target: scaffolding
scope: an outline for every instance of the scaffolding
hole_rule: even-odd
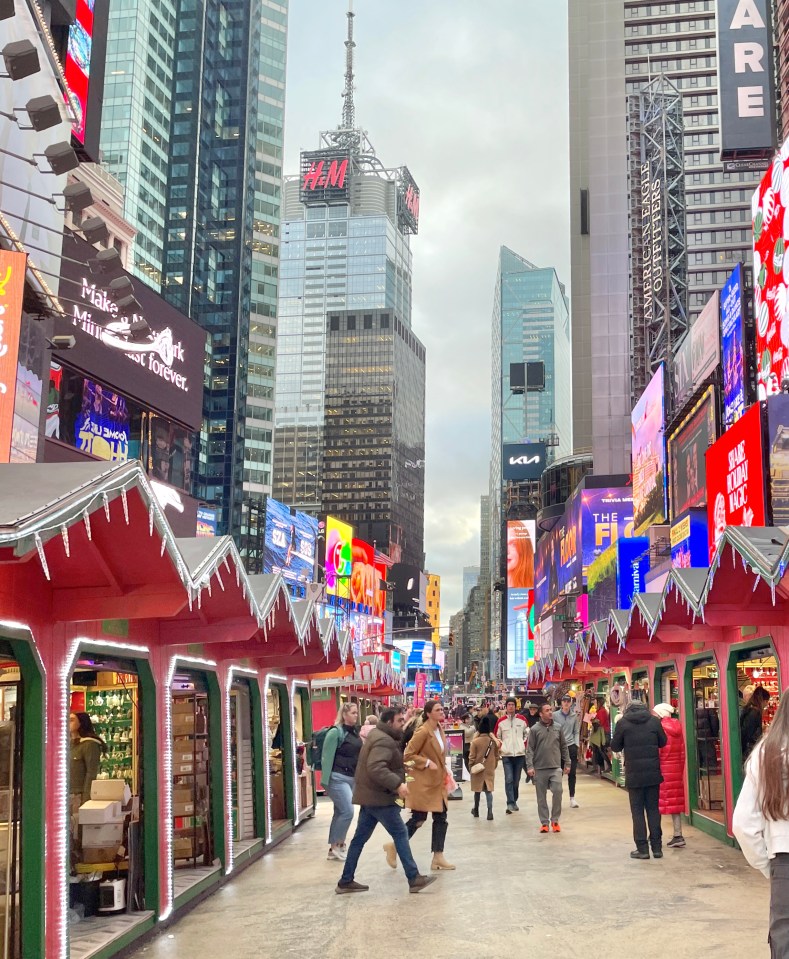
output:
[[[687,261],[682,98],[680,92],[663,74],[647,82],[639,93],[628,98],[629,173],[630,193],[630,313],[632,352],[631,400],[636,403],[660,364],[665,361],[669,375],[675,349],[688,328]]]

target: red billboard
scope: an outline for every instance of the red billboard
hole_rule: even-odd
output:
[[[27,256],[23,253],[0,250],[0,463],[8,463],[10,459],[17,377],[17,372],[23,295]]]
[[[756,403],[706,451],[707,500],[710,558],[727,526],[764,526],[766,521],[765,504],[765,481],[760,403]]]

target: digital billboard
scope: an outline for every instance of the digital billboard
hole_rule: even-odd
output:
[[[538,544],[536,564],[535,604],[539,619],[555,605],[561,595],[580,592],[583,585],[581,555],[581,506],[580,497],[576,495],[569,500],[564,514],[551,531],[543,535]]]
[[[772,526],[789,526],[789,395],[783,393],[770,397],[767,402],[768,453],[769,465],[771,518]]]
[[[128,407],[125,399],[118,394],[86,378],[83,383],[82,405],[75,422],[75,438],[77,448],[98,458],[110,461],[123,462],[129,458],[129,444],[130,424]]]
[[[199,506],[197,511],[196,534],[197,537],[203,537],[216,536],[217,532],[217,510],[213,508],[204,506]]]
[[[541,477],[545,469],[547,448],[544,443],[520,443],[516,444],[503,444],[502,475],[504,480],[535,480]]]
[[[397,194],[397,204],[398,224],[403,232],[417,235],[418,231],[420,205],[420,191],[410,172],[407,167],[403,167],[398,171]]]
[[[645,591],[645,578],[650,569],[649,552],[649,536],[638,536],[619,540],[616,545],[617,569],[616,581],[617,585],[617,609],[630,609],[635,595]]]
[[[300,164],[301,175],[300,192],[301,203],[334,203],[347,202],[349,197],[351,167],[350,155],[336,149],[302,152]]]
[[[765,174],[753,196],[752,207],[755,341],[758,399],[762,400],[781,391],[782,382],[789,378],[789,258],[784,255],[789,231],[789,223],[785,227],[786,214],[789,209],[789,141],[787,141]]]
[[[746,400],[746,370],[742,270],[742,264],[737,264],[722,287],[720,300],[721,312],[721,331],[723,382],[723,430],[741,417],[745,410]]]
[[[325,533],[326,537],[325,570],[327,589],[327,594],[346,599],[350,599],[350,585],[353,557],[353,530],[351,526],[333,517],[329,516],[326,521]]]
[[[263,573],[281,575],[286,583],[303,585],[314,581],[316,550],[318,531],[318,520],[301,512],[291,510],[288,506],[269,496],[266,501]]]
[[[0,250],[0,463],[7,463],[10,459],[18,368],[18,359],[21,325],[23,295],[27,258],[27,254]]]
[[[536,524],[534,520],[513,520],[507,522],[507,627],[506,631],[507,643],[506,665],[508,678],[525,678],[534,660],[534,605]]]
[[[702,506],[706,503],[706,450],[717,440],[715,389],[710,385],[668,440],[668,454],[671,500],[671,514],[674,519],[690,508]]]
[[[709,564],[708,525],[706,509],[695,509],[689,511],[686,515],[672,524],[670,538],[672,566],[676,568],[706,568]]]
[[[675,406],[678,410],[714,371],[720,363],[720,293],[715,291],[689,329],[678,348],[674,360],[674,394]]]
[[[664,427],[665,419],[665,406],[664,365],[660,364],[632,412],[632,457],[634,524],[635,531],[639,532],[650,525],[665,521],[666,517],[665,488],[666,457]]]
[[[76,102],[77,123],[72,129],[72,134],[92,160],[99,160],[99,135],[103,94],[107,31],[109,12],[109,0],[76,0],[74,20],[69,27],[64,72],[70,90]]]
[[[775,147],[775,102],[772,59],[771,8],[769,0],[717,0],[718,93],[720,121],[720,154],[722,159],[768,157]]]
[[[625,487],[603,488],[585,488],[580,491],[581,514],[582,572],[585,577],[591,564],[619,539],[633,535],[633,500],[632,489]]]
[[[370,544],[358,539],[352,539],[352,565],[350,583],[350,598],[353,603],[367,608],[371,611],[375,608],[377,595],[380,591],[378,583],[378,574],[375,566],[374,549]]]
[[[706,451],[708,536],[711,558],[726,526],[764,526],[766,518],[761,410],[758,401]]]

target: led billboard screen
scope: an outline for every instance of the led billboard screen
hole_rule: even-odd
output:
[[[580,497],[576,495],[569,501],[564,514],[551,531],[545,534],[540,540],[537,549],[535,599],[538,617],[540,618],[555,605],[559,597],[565,594],[580,592],[582,585],[582,572],[580,547],[581,539],[581,504]]]
[[[325,566],[327,593],[341,598],[350,599],[350,586],[353,558],[353,530],[351,526],[333,517],[329,516],[326,521],[326,541]]]
[[[619,540],[616,545],[617,559],[617,605],[619,609],[630,609],[635,595],[645,591],[645,579],[650,567],[649,558],[649,537],[639,536]]]
[[[352,566],[350,584],[350,598],[352,602],[373,611],[377,606],[380,611],[380,592],[378,572],[375,565],[374,549],[370,544],[358,539],[352,539]]]
[[[721,290],[721,328],[723,387],[723,429],[727,428],[739,419],[745,411],[746,399],[746,373],[742,270],[742,264],[737,264]]]
[[[585,488],[580,492],[581,512],[582,572],[585,577],[591,564],[620,538],[633,536],[633,502],[632,489],[625,487],[605,488]]]
[[[23,295],[27,258],[26,254],[0,250],[0,463],[6,463],[10,461],[18,367],[18,359],[21,325]]]
[[[708,525],[706,509],[696,509],[690,511],[683,517],[672,524],[670,535],[672,566],[676,568],[706,568],[709,564]]]
[[[708,535],[711,558],[726,526],[764,526],[766,520],[761,409],[759,403],[755,403],[746,412],[706,453]]]
[[[688,509],[704,505],[706,501],[706,467],[705,452],[717,440],[715,390],[711,385],[668,440],[668,453],[672,517],[677,517]]]
[[[635,530],[640,531],[648,526],[666,520],[665,485],[666,457],[664,429],[665,418],[664,365],[661,363],[632,412],[632,454],[634,522]]]
[[[217,532],[217,510],[211,507],[199,506],[197,512],[196,537],[203,537],[216,536]]]
[[[517,481],[539,479],[545,471],[547,448],[544,443],[521,443],[517,444],[505,444],[503,448],[502,473],[504,479]]]
[[[270,497],[266,500],[266,511],[263,572],[267,574],[278,574],[289,584],[305,584],[314,581],[316,549],[318,530],[318,520],[301,512],[292,512],[288,506]]]
[[[714,371],[720,363],[720,294],[715,291],[689,329],[677,350],[674,362],[675,409],[679,409]]]
[[[120,462],[126,461],[129,457],[130,422],[128,407],[125,398],[86,378],[83,383],[82,405],[75,422],[75,436],[77,448],[101,459]]]
[[[770,487],[771,519],[774,526],[789,526],[789,394],[779,394],[768,398],[767,405],[768,448]]]
[[[507,627],[506,631],[507,645],[506,665],[508,678],[525,678],[534,659],[534,600],[536,523],[532,520],[516,520],[507,522]]]

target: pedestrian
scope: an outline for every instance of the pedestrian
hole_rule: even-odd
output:
[[[525,716],[529,729],[539,722],[539,708],[538,704],[527,701],[526,705],[527,709],[527,712]]]
[[[671,704],[662,703],[655,706],[653,712],[659,718],[667,739],[667,745],[660,750],[660,764],[663,781],[660,785],[659,798],[659,810],[661,815],[671,815],[673,826],[673,837],[666,845],[671,848],[684,848],[686,844],[682,831],[682,815],[685,811],[685,748],[681,722],[673,716],[675,709]]]
[[[477,732],[477,728],[470,713],[466,713],[461,720],[463,727],[464,738],[463,753],[463,757],[466,769],[470,771],[469,755],[470,755],[471,744]]]
[[[770,879],[771,891],[768,941],[772,959],[785,959],[789,954],[789,704],[789,697],[781,697],[776,713],[764,737],[756,744],[746,765],[744,783],[733,814],[733,833],[750,865]]]
[[[478,731],[479,725],[482,719],[490,713],[490,707],[488,701],[483,701],[478,708],[474,718],[474,722]]]
[[[431,848],[433,855],[431,866],[432,871],[456,869],[444,856],[445,839],[448,828],[447,813],[446,762],[446,739],[441,728],[444,715],[444,708],[438,700],[430,700],[425,703],[422,724],[413,735],[405,750],[405,764],[414,763],[411,768],[414,782],[410,785],[406,805],[413,812],[406,825],[410,839],[426,820],[428,813],[432,813],[432,829]],[[392,844],[387,844],[386,851],[390,866],[393,856]]]
[[[355,771],[362,744],[357,725],[358,719],[358,704],[346,701],[341,707],[334,724],[325,735],[321,758],[322,783],[326,793],[332,800],[334,809],[329,831],[329,849],[327,858],[331,860],[346,861],[346,836],[353,818],[352,794]]]
[[[571,808],[579,808],[579,804],[575,798],[580,737],[580,727],[581,719],[580,714],[570,694],[564,694],[561,699],[560,708],[553,713],[554,722],[562,729],[568,749],[570,758],[570,771],[568,777],[568,789]]]
[[[534,779],[541,833],[549,833],[549,824],[554,833],[561,832],[560,822],[563,790],[562,773],[568,774],[570,770],[569,751],[561,728],[554,723],[551,705],[545,702],[539,709],[540,722],[529,731],[526,754],[526,765],[528,774]],[[552,794],[552,806],[549,814],[547,800],[547,791],[550,787]]]
[[[360,739],[364,742],[372,729],[376,726],[378,720],[376,714],[369,714],[366,718],[359,731]]]
[[[495,772],[500,756],[499,746],[496,739],[493,735],[493,717],[487,715],[481,723],[479,730],[472,743],[469,759],[471,774],[471,788],[474,795],[474,804],[472,810],[472,814],[475,818],[479,818],[480,793],[485,792],[487,807],[487,821],[493,821],[493,794],[495,778]]]
[[[663,780],[659,750],[667,745],[667,737],[659,719],[651,714],[645,704],[633,700],[618,721],[611,743],[612,752],[625,752],[625,783],[629,797],[636,849],[629,854],[632,859],[650,859],[649,846],[655,858],[662,858],[662,834],[659,804],[660,785]],[[649,843],[647,839],[647,822],[649,829]]]
[[[506,806],[506,813],[511,814],[519,810],[518,803],[520,778],[525,765],[526,743],[529,733],[529,728],[525,717],[517,712],[517,700],[513,697],[506,699],[505,716],[497,721],[495,728],[495,736],[501,743],[501,755],[505,778]]]
[[[769,703],[770,695],[764,687],[759,684],[753,691],[748,701],[743,707],[740,718],[740,734],[743,763],[746,760],[761,737],[763,730],[763,714],[765,706]]]
[[[369,887],[355,881],[354,876],[362,850],[380,822],[389,834],[406,875],[411,893],[417,893],[438,878],[420,874],[411,852],[407,831],[397,804],[408,796],[408,788],[400,743],[405,723],[403,707],[387,707],[382,712],[380,718],[368,734],[358,760],[352,801],[360,806],[357,828],[348,848],[347,856],[341,877],[335,890],[339,894],[367,891]]]

